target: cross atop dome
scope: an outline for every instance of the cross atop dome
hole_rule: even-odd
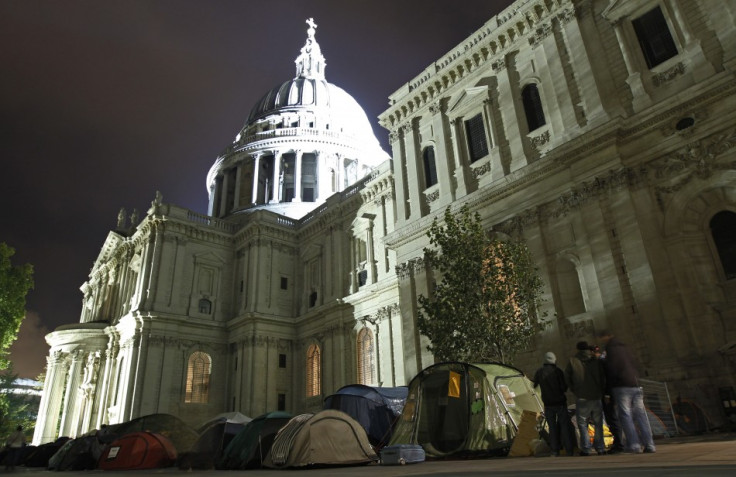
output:
[[[296,65],[296,78],[325,79],[325,74],[324,72],[326,64],[325,59],[322,54],[320,47],[314,37],[317,25],[312,18],[305,20],[309,27],[307,31],[308,36],[305,44],[302,48],[300,54],[295,61]]]

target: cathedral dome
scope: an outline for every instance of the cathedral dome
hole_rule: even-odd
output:
[[[345,134],[368,144],[378,144],[367,116],[363,109],[353,97],[341,88],[328,82],[323,78],[312,78],[296,77],[275,87],[263,96],[252,109],[243,132],[248,130],[249,126],[268,117],[281,113],[298,112],[311,112],[315,118],[315,123],[324,128]]]
[[[234,141],[218,158],[208,174],[207,185],[210,195],[209,214],[222,218],[255,207],[267,207],[278,213],[298,218],[309,212],[331,195],[343,191],[391,157],[380,146],[364,110],[350,94],[325,79],[325,60],[314,36],[317,25],[309,18],[308,38],[295,61],[296,73],[295,77],[274,87],[258,100],[251,110],[245,125],[241,128]]]

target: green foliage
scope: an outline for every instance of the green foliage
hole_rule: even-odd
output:
[[[9,368],[0,373],[0,442],[4,443],[7,439],[15,430],[18,425],[22,426],[27,439],[33,435],[38,409],[37,403],[31,395],[12,392],[14,388],[13,384],[18,377],[10,364]]]
[[[528,348],[535,334],[543,328],[539,308],[543,283],[526,245],[519,241],[490,239],[482,227],[479,214],[472,214],[466,205],[455,215],[448,208],[445,212],[443,226],[435,219],[427,234],[433,247],[424,249],[425,255],[438,280],[429,297],[419,296],[420,313],[418,319],[419,331],[430,339],[431,344],[428,348],[438,361],[486,362],[494,361],[511,362],[516,353]]]
[[[18,266],[13,266],[10,259],[16,251],[4,243],[0,243],[0,370],[8,367],[6,352],[16,338],[21,322],[25,315],[26,296],[29,290],[33,288],[33,267],[29,264]]]

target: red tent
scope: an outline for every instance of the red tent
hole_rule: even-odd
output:
[[[135,432],[121,437],[112,442],[108,448],[102,454],[98,463],[99,470],[123,470],[146,469],[169,467],[175,464],[177,456],[176,449],[170,440],[161,434],[146,432]]]

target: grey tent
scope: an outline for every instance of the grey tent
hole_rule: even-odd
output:
[[[408,391],[407,386],[395,387],[374,387],[357,384],[350,384],[339,389],[336,393],[325,398],[324,409],[335,409],[345,412],[358,422],[365,430],[372,445],[376,448],[381,448],[390,440],[393,426],[400,415],[407,397]]]
[[[517,432],[523,411],[543,412],[543,408],[530,380],[518,369],[500,363],[476,364],[449,362],[435,364],[421,371],[409,384],[409,392],[401,418],[394,429],[390,445],[403,444],[421,444],[428,457],[470,454],[503,454],[508,451]]]
[[[344,412],[328,409],[315,414],[307,413],[295,417],[279,431],[268,455],[263,463],[264,467],[277,468],[294,468],[312,466],[339,466],[364,464],[377,461],[378,457],[370,445],[365,431],[360,424]]]
[[[267,454],[279,429],[288,423],[293,416],[284,412],[270,412],[257,417],[246,424],[244,428],[229,441],[216,465],[216,469],[240,470],[260,468],[263,460]]]
[[[109,425],[105,431],[112,437],[121,437],[127,434],[138,432],[149,432],[161,434],[171,440],[179,454],[188,451],[199,438],[199,434],[191,427],[175,416],[168,414],[159,413],[144,416],[118,424]]]

